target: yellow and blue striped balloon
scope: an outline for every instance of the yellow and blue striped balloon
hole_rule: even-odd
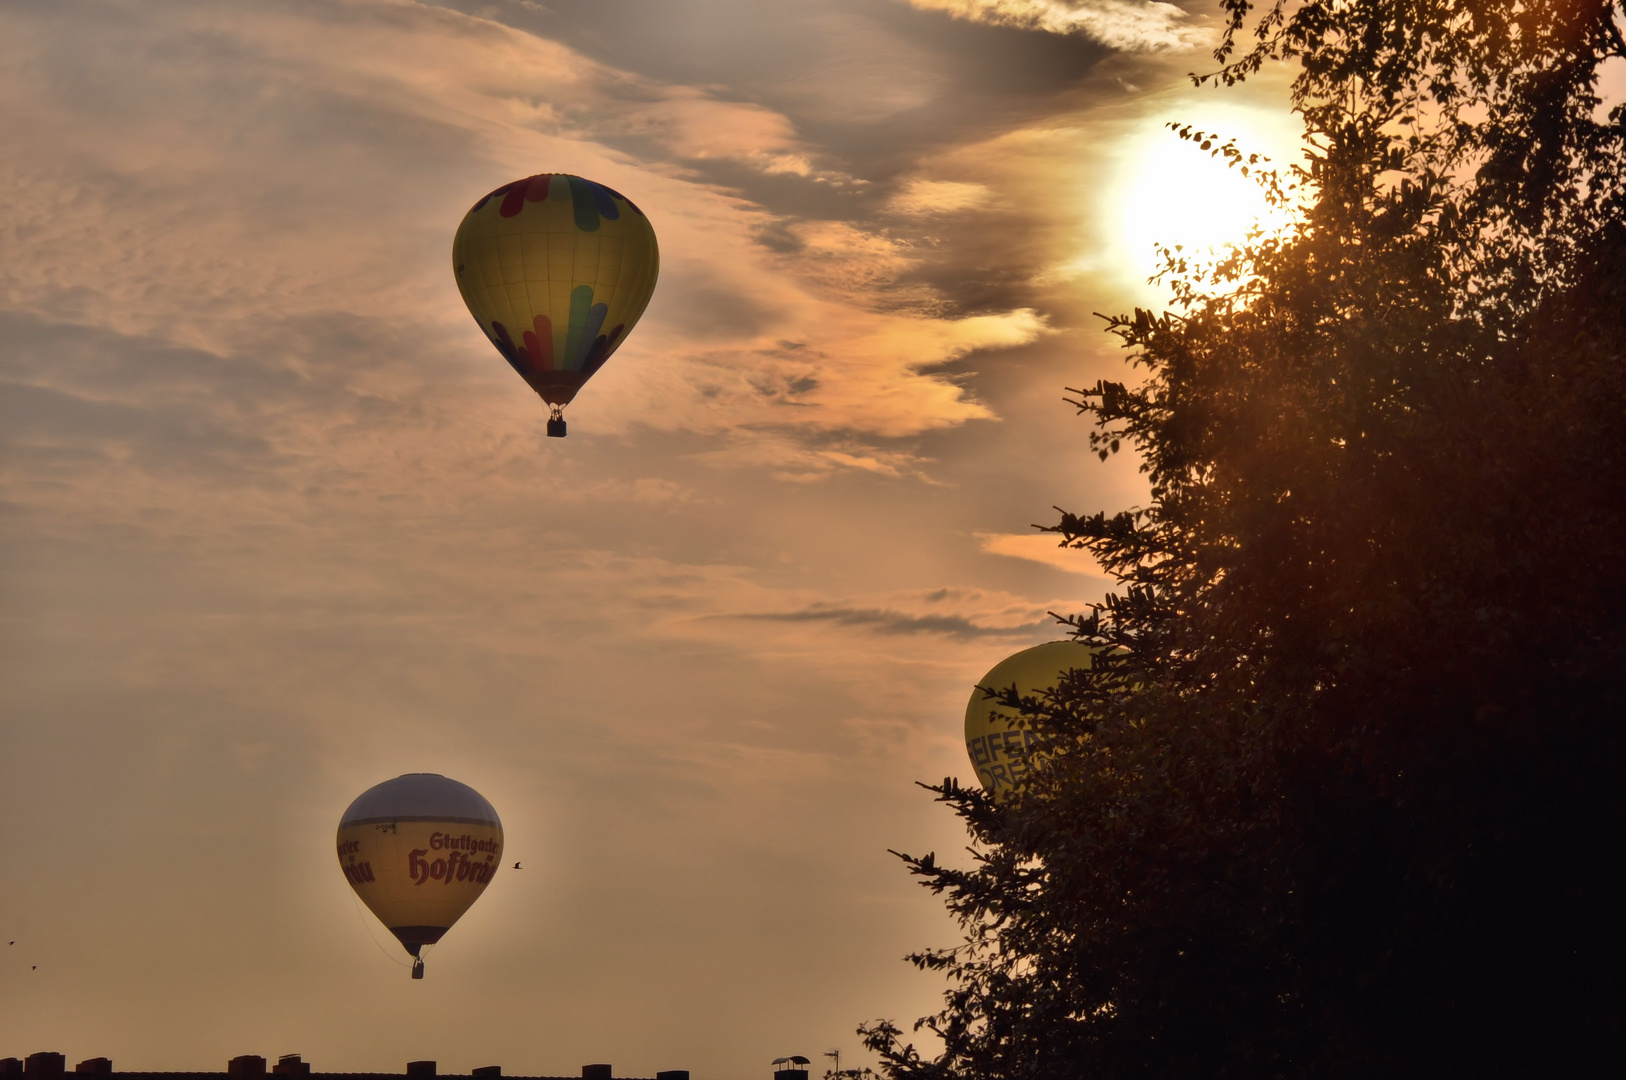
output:
[[[593,181],[565,174],[540,174],[506,184],[480,199],[463,218],[452,245],[457,285],[471,313],[500,354],[550,406],[549,435],[565,433],[561,411],[623,341],[647,307],[659,271],[659,255],[654,231],[644,213],[622,194]]]

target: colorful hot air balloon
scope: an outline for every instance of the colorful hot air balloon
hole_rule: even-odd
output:
[[[342,816],[337,835],[338,857],[346,877],[360,898],[414,957],[412,978],[423,978],[422,946],[436,943],[481,894],[502,862],[503,832],[495,809],[474,789],[438,774],[413,772],[374,786],[356,798]]]
[[[1004,691],[1015,684],[1021,696],[1032,697],[1054,687],[1067,670],[1089,668],[1096,649],[1069,641],[1044,643],[1011,655],[991,669],[973,690],[965,712],[965,736],[967,751],[982,787],[998,800],[1010,794],[1038,764],[1034,756],[1035,733],[1018,725],[1018,714],[985,695],[981,687]]]
[[[453,263],[463,300],[494,346],[550,407],[547,435],[561,438],[567,433],[561,411],[631,332],[651,298],[660,265],[655,233],[642,211],[618,192],[582,177],[542,173],[500,187],[477,202],[460,223],[453,243]]]

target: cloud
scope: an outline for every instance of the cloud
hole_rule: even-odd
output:
[[[928,634],[960,639],[1031,637],[1056,624],[1048,611],[1073,603],[1067,600],[1038,603],[1008,593],[964,587],[948,587],[893,593],[867,603],[851,601],[818,601],[793,610],[741,612],[716,618],[791,624],[821,624],[865,630],[884,635]]]
[[[914,179],[905,183],[889,202],[888,208],[894,212],[907,215],[923,215],[953,212],[972,208],[990,199],[991,192],[985,185],[965,182],[921,179]]]
[[[1155,51],[1188,49],[1204,41],[1205,32],[1183,24],[1188,15],[1178,7],[1155,0],[905,0],[915,8],[948,12],[956,18],[1063,34],[1081,34],[1110,47],[1125,51]]]
[[[847,627],[864,627],[886,634],[929,633],[961,638],[1021,636],[1030,633],[1040,625],[1039,620],[1029,625],[1011,628],[979,626],[964,617],[953,615],[911,615],[884,609],[859,609],[829,606],[818,607],[794,612],[747,614],[736,618],[790,623],[827,622]]]
[[[858,190],[864,183],[822,161],[783,113],[622,71],[543,38],[452,11],[386,0],[241,8],[169,0],[151,17],[147,5],[110,4],[104,35],[69,34],[67,21],[27,10],[12,17],[0,80],[9,104],[0,131],[8,146],[0,174],[8,195],[0,227],[14,242],[0,274],[0,307],[199,349],[235,363],[254,355],[322,379],[337,376],[386,399],[429,394],[477,371],[512,378],[468,322],[445,268],[449,232],[473,198],[501,182],[546,166],[591,175],[635,196],[658,224],[663,277],[645,321],[572,411],[604,432],[637,426],[716,433],[748,425],[897,437],[987,417],[987,408],[933,369],[973,351],[1025,344],[1044,332],[1045,320],[1030,308],[948,317],[933,291],[906,280],[922,255],[881,231],[850,222],[789,220],[701,178],[695,163],[730,161],[751,172]],[[415,340],[438,342],[443,359],[427,365],[380,355]]]
[[[1084,550],[1059,546],[1055,536],[1046,534],[1011,534],[979,532],[974,534],[980,550],[986,553],[1035,562],[1071,573],[1087,575],[1107,580],[1093,556]]]
[[[692,455],[693,459],[720,468],[765,470],[776,481],[798,484],[814,483],[844,472],[855,472],[888,479],[907,479],[935,487],[941,483],[931,474],[934,460],[899,442],[880,444],[833,432],[826,440],[810,439],[804,433],[768,428],[730,431],[723,446]]]

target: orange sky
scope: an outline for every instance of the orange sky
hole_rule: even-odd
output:
[[[1148,245],[1237,217],[1224,174],[1158,128],[1168,118],[1208,124],[1279,154],[1291,129],[1277,91],[1193,92],[1211,22],[1166,4],[1075,0],[291,0],[257,5],[175,0],[12,0],[0,11],[0,786],[0,1022],[0,1056],[50,1049],[131,1069],[215,1069],[232,1055],[300,1052],[320,1070],[399,1069],[409,1058],[552,1074],[607,1060],[624,1076],[682,1067],[710,1080],[762,1080],[774,1056],[842,1047],[844,1065],[865,1063],[852,1028],[880,1015],[908,1022],[935,1006],[942,984],[899,960],[907,950],[956,940],[940,909],[885,850],[961,852],[964,834],[912,781],[970,774],[958,731],[970,686],[1003,655],[1059,635],[1047,611],[1077,611],[1106,589],[1091,563],[1026,535],[1053,510],[1117,509],[1145,499],[1131,460],[1096,463],[1061,390],[1125,371],[1093,313],[1153,302]],[[544,439],[545,411],[469,320],[450,275],[450,237],[468,204],[500,183],[541,170],[582,173],[628,194],[660,234],[662,280],[638,330],[569,409],[570,438]],[[330,848],[340,812],[364,788],[405,771],[438,771],[478,788],[503,815],[511,862],[411,983],[400,950],[355,903]]]

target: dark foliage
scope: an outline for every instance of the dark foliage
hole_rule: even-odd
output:
[[[1626,847],[1626,109],[1598,115],[1598,64],[1625,55],[1619,0],[1328,0],[1262,9],[1224,0],[1230,23],[1215,80],[1232,83],[1283,59],[1300,65],[1293,96],[1313,151],[1309,168],[1276,175],[1208,134],[1181,131],[1305,208],[1296,226],[1204,269],[1170,258],[1179,311],[1110,319],[1144,377],[1075,392],[1101,456],[1132,445],[1153,482],[1150,506],[1117,514],[1063,515],[1051,532],[1094,553],[1123,585],[1101,608],[1070,621],[1080,639],[1116,649],[1044,698],[1019,703],[1050,755],[1021,798],[1001,806],[949,782],[932,789],[966,821],[976,843],[969,870],[905,857],[966,928],[964,944],[911,958],[950,979],[943,1011],[920,1022],[945,1041],[941,1056],[922,1056],[889,1021],[862,1029],[893,1080],[972,1077],[1601,1075],[1626,1060],[1626,896],[1615,878]]]

